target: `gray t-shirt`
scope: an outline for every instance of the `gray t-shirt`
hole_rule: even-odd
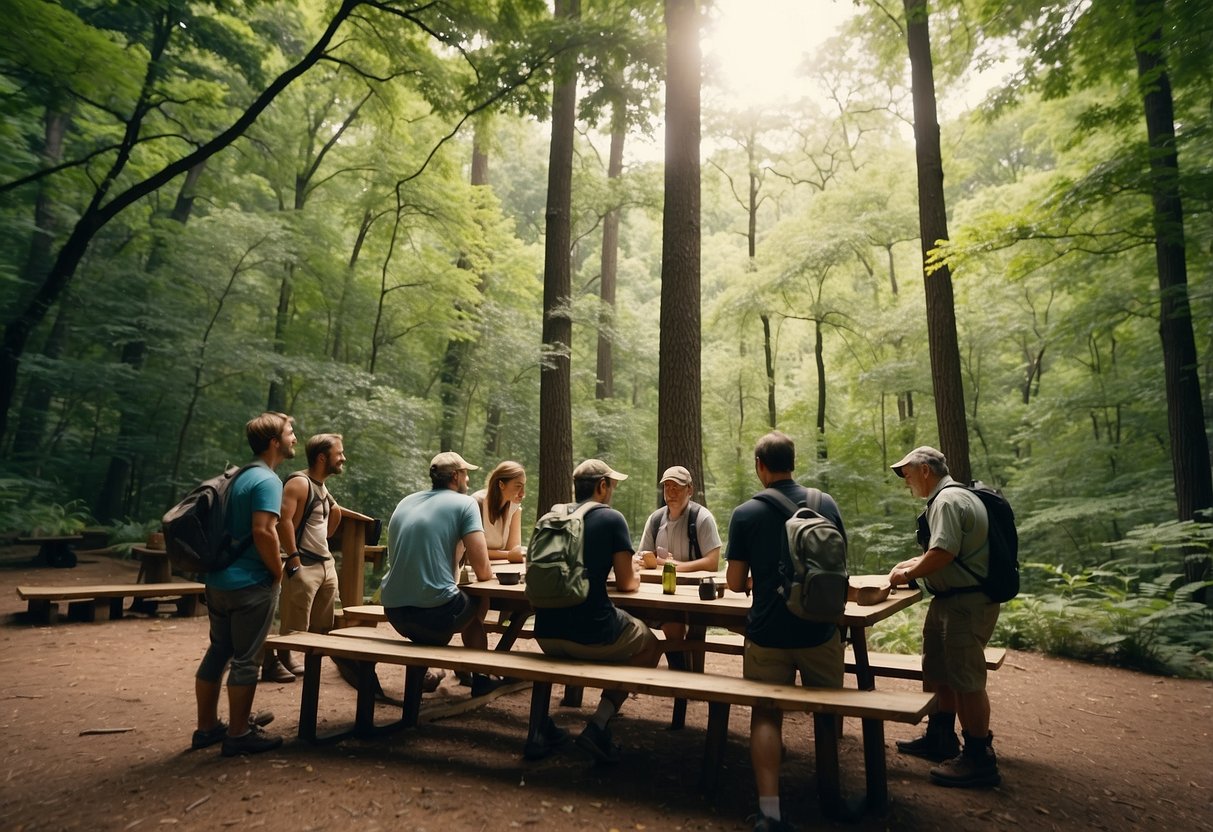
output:
[[[696,559],[690,549],[688,526],[691,504],[687,508],[678,518],[670,518],[667,506],[654,511],[646,521],[639,551],[655,551],[658,546],[664,546],[676,561],[685,562]],[[707,507],[699,506],[696,527],[699,556],[701,557],[722,545],[715,519]]]
[[[949,476],[944,476],[937,485],[928,499],[926,511],[930,535],[927,548],[938,548],[952,553],[979,576],[988,575],[988,515],[982,500],[965,488],[947,486],[957,482]],[[936,592],[979,585],[976,579],[954,561],[926,578],[927,585]]]

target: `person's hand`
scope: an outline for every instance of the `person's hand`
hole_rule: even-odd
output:
[[[911,579],[909,575],[909,571],[904,564],[900,564],[891,570],[888,576],[888,581],[891,586],[896,586],[909,583]]]

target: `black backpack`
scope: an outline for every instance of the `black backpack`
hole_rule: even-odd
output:
[[[696,560],[702,557],[697,538],[697,523],[700,505],[691,500],[688,504],[688,528],[689,560]],[[656,549],[656,536],[662,514],[655,511],[650,519],[646,528],[646,536],[651,537]],[[668,506],[663,508],[664,515],[668,517]]]
[[[848,593],[847,546],[845,538],[835,524],[820,513],[822,491],[809,487],[807,501],[798,505],[777,489],[768,488],[754,496],[773,507],[785,517],[786,545],[782,546],[781,561],[785,574],[780,592],[789,611],[800,618],[821,623],[838,623],[844,612]]]
[[[197,574],[220,571],[230,566],[252,539],[252,534],[235,541],[226,529],[226,512],[231,486],[241,474],[258,463],[254,462],[241,467],[233,466],[222,474],[204,481],[164,515],[162,520],[166,551],[172,567],[181,572]]]
[[[964,488],[978,497],[987,510],[988,520],[988,575],[984,578],[978,575],[958,557],[953,561],[979,582],[979,586],[960,588],[936,595],[943,595],[971,591],[983,591],[992,601],[1002,603],[1019,595],[1020,579],[1018,556],[1018,538],[1013,509],[1001,493],[979,481],[975,481],[967,485],[954,482],[944,487]],[[925,547],[929,538],[925,510],[920,517],[920,537],[925,531],[926,537],[919,542]]]

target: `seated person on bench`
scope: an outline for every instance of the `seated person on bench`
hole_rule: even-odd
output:
[[[468,471],[478,468],[466,462],[459,454],[447,451],[434,456],[429,471],[433,489],[408,495],[395,508],[388,525],[389,567],[381,586],[381,599],[387,619],[400,634],[419,644],[446,645],[457,631],[466,647],[486,649],[488,645],[484,624],[487,601],[478,601],[457,586],[457,564],[461,548],[479,581],[492,578],[478,504],[467,495]],[[471,696],[485,695],[497,686],[487,675],[477,674],[471,680]]]

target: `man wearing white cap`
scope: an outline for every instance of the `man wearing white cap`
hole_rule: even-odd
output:
[[[389,567],[381,586],[381,600],[389,622],[398,632],[416,643],[445,646],[458,631],[465,646],[484,649],[488,645],[483,623],[486,607],[457,586],[457,565],[460,542],[468,562],[480,581],[492,577],[478,503],[468,495],[468,471],[478,469],[456,453],[447,451],[434,456],[429,468],[432,490],[411,494],[400,501],[387,524]],[[478,674],[472,677],[471,696],[485,695],[495,686],[488,676]]]
[[[692,477],[687,468],[679,465],[667,468],[660,480],[666,505],[651,514],[646,523],[640,545],[641,553],[656,552],[661,566],[660,558],[672,559],[678,572],[703,570],[717,572],[721,543],[715,519],[707,508],[691,500],[694,489]],[[667,622],[661,626],[668,641],[679,641],[685,638],[687,629],[685,623]],[[685,663],[683,653],[667,653],[667,663],[680,669]]]
[[[940,709],[930,716],[925,734],[914,740],[897,742],[898,751],[942,763],[929,771],[933,783],[957,787],[997,786],[1000,780],[990,729],[990,704],[986,689],[986,667],[984,651],[998,619],[1001,606],[983,593],[977,575],[985,576],[988,568],[988,512],[979,498],[964,487],[955,487],[943,454],[932,446],[918,446],[891,467],[914,496],[928,501],[919,521],[918,541],[924,554],[899,563],[889,572],[889,583],[894,586],[922,578],[933,595],[923,627],[923,689],[937,694]],[[964,738],[963,750],[954,733],[958,717]],[[968,570],[955,563],[962,558]]]
[[[546,655],[655,668],[661,657],[660,643],[646,624],[614,606],[607,594],[606,584],[609,574],[614,571],[616,591],[636,592],[640,585],[640,577],[633,567],[631,538],[626,519],[610,506],[615,489],[628,476],[613,470],[602,460],[588,458],[574,469],[574,499],[578,504],[590,501],[602,504],[584,514],[583,556],[589,587],[585,601],[568,608],[536,608],[534,631],[536,639]],[[619,747],[613,742],[609,723],[627,697],[626,689],[604,690],[596,711],[577,740],[577,745],[601,763],[619,762]],[[524,752],[531,758],[541,756],[549,749],[536,747]],[[556,729],[552,741],[553,746],[563,738],[563,731]]]

